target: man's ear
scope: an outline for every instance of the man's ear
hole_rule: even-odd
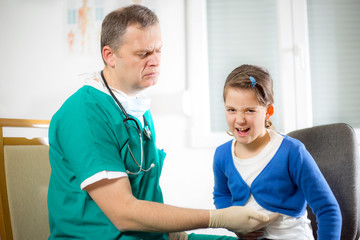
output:
[[[267,109],[267,113],[266,114],[268,120],[274,113],[274,106],[275,105],[272,104],[268,105]]]
[[[115,54],[113,50],[108,46],[104,46],[102,50],[102,56],[104,60],[110,67],[114,67],[115,63]]]

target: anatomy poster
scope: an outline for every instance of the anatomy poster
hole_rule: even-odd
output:
[[[156,4],[157,0],[66,0],[66,28],[65,36],[67,53],[71,56],[85,56],[97,54],[100,52],[100,43],[101,25],[104,18],[110,11],[122,7],[133,4],[140,4],[148,7],[155,12],[154,2]]]
[[[105,14],[104,11],[104,0],[67,0],[66,11],[66,44],[67,52],[71,55],[92,55],[98,52],[100,47],[99,43],[100,39],[101,24]]]

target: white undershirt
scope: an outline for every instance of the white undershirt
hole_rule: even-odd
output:
[[[273,158],[280,146],[284,137],[272,130],[267,130],[270,137],[270,141],[262,151],[254,157],[246,159],[241,159],[235,156],[234,147],[237,139],[233,140],[231,149],[234,162],[236,168],[241,175],[244,181],[250,186],[255,179]],[[287,215],[281,214],[279,218],[267,227],[262,238],[291,240],[314,240],[309,218],[307,218],[307,212],[306,210],[302,217],[296,218]],[[273,212],[271,212],[266,210],[259,205],[251,194],[248,202],[244,205],[269,215]]]

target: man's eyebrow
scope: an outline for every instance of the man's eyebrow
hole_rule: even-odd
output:
[[[139,49],[134,52],[139,53],[151,52],[155,50],[150,48],[145,48],[143,49]]]
[[[144,48],[142,51],[150,52],[158,50],[162,48],[164,46],[162,45],[158,46],[159,47],[155,46],[155,47]]]

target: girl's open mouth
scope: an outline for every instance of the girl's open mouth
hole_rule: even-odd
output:
[[[235,128],[239,136],[246,136],[250,129],[251,128]]]

